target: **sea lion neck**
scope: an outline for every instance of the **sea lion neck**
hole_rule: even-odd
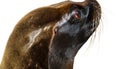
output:
[[[73,48],[71,48],[68,46],[65,47],[65,48],[57,46],[57,49],[56,47],[55,45],[52,49],[51,47],[51,51],[50,49],[48,56],[49,54],[48,59],[48,68],[51,69],[73,69],[74,59],[75,56],[79,48],[79,47],[80,47],[85,43],[80,43],[82,44],[77,46],[78,48],[74,48],[74,45]]]
[[[73,69],[73,62],[75,61],[71,60],[67,60],[63,58],[65,57],[61,58],[53,56],[49,56],[49,60],[48,65],[49,63],[48,68],[51,69]]]

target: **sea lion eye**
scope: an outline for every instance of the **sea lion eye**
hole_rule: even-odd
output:
[[[79,19],[81,18],[80,13],[77,11],[75,11],[74,18]]]

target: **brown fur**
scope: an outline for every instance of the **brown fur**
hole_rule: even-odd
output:
[[[69,12],[71,6],[75,4],[81,6],[86,6],[89,2],[88,0],[84,2],[75,2],[67,1],[57,4],[52,5],[47,7],[39,8],[29,13],[21,19],[17,25],[15,27],[8,41],[5,51],[3,59],[1,65],[1,69],[48,69],[48,59],[49,47],[51,40],[51,39],[53,35],[53,29],[55,25],[62,17],[65,13]],[[26,44],[30,41],[29,38],[29,34],[33,31],[39,29],[40,27],[42,31],[41,31],[40,35],[38,35],[33,44],[26,52],[24,48]],[[73,65],[73,62],[69,61],[71,62],[66,63],[66,69],[72,69]],[[91,20],[92,20],[98,16],[98,14],[95,14]],[[50,26],[50,28],[46,30],[43,29],[47,26]],[[100,7],[98,6],[94,9],[101,10],[96,8]],[[97,3],[96,1],[95,3]]]

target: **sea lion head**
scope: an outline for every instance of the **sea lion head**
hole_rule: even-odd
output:
[[[88,39],[93,33],[96,29],[98,27],[101,16],[101,11],[100,6],[96,0],[87,0],[83,2],[70,2],[69,5],[70,5],[69,8],[68,12],[67,12],[62,16],[61,20],[57,22],[53,30],[54,34],[52,38],[50,49],[50,57],[52,56],[51,60],[52,59],[57,61],[55,61],[56,64],[60,62],[62,62],[66,60],[73,60],[75,56],[78,51],[82,46]],[[52,62],[52,61],[53,60],[49,61]],[[54,61],[53,62],[54,64]]]

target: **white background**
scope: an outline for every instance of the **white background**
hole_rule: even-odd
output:
[[[120,7],[119,0],[98,0],[100,4],[102,7],[102,15],[101,24],[102,24],[100,27],[102,31],[98,30],[98,32],[96,32],[96,36],[97,35],[93,41],[91,37],[90,39],[80,50],[77,55],[75,59],[74,68],[75,69],[120,69],[120,22],[119,24],[120,18],[120,12],[119,5]],[[36,8],[49,5],[55,3],[60,2],[65,0],[62,0],[28,0],[0,0],[0,61],[1,61],[3,54],[5,46],[7,42],[8,38],[12,31],[16,23],[27,13]],[[75,1],[85,1],[83,0],[72,0]],[[100,34],[101,32],[101,36]]]

